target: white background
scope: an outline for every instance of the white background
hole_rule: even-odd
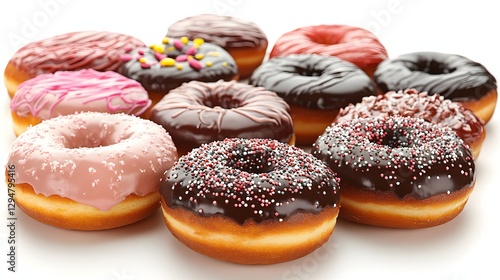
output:
[[[7,271],[7,238],[10,234],[7,227],[7,198],[5,189],[0,192],[0,279],[30,279],[48,276],[52,279],[102,279],[111,280],[190,279],[301,279],[428,279],[451,280],[474,279],[500,279],[497,260],[500,247],[498,223],[500,211],[500,174],[498,166],[500,151],[496,144],[499,138],[500,111],[487,126],[487,138],[477,162],[477,184],[465,209],[455,220],[444,225],[428,229],[404,230],[377,228],[339,221],[329,242],[312,254],[291,262],[265,266],[247,266],[221,262],[195,253],[173,238],[162,221],[160,212],[142,222],[118,229],[96,232],[84,232],[65,230],[41,224],[17,210],[16,217],[17,264],[15,273]],[[230,15],[254,21],[265,31],[270,41],[270,48],[281,34],[300,26],[320,24],[345,24],[364,27],[374,32],[387,48],[391,57],[414,51],[435,51],[460,54],[482,63],[498,78],[500,74],[500,58],[498,47],[498,13],[493,1],[420,1],[398,0],[363,1],[247,1],[239,0],[159,1],[151,2],[146,0],[124,3],[113,1],[38,0],[34,1],[0,1],[0,69],[4,67],[16,50],[25,43],[68,32],[86,30],[112,31],[133,35],[148,44],[160,42],[170,24],[184,17],[204,12]],[[0,166],[4,165],[14,136],[11,125],[9,103],[6,90],[0,86]]]

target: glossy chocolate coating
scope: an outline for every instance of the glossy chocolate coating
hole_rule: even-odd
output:
[[[230,218],[240,224],[251,220],[257,223],[268,221],[282,222],[298,212],[318,213],[328,207],[338,207],[339,196],[338,189],[338,177],[320,161],[301,149],[274,140],[262,139],[226,139],[204,145],[181,157],[169,171],[160,189],[160,193],[169,208],[182,208],[207,217],[218,215]]]
[[[207,42],[218,45],[227,50],[233,48],[252,48],[262,46],[267,46],[267,38],[263,31],[253,22],[248,21],[232,17],[212,14],[201,14],[177,21],[168,28],[167,36],[172,37],[178,37],[187,36],[189,39],[202,38]]]
[[[448,99],[459,102],[475,100],[479,100],[484,96],[497,88],[496,80],[483,65],[467,58],[459,55],[434,52],[415,52],[401,55],[395,58],[386,60],[379,65],[374,74],[374,79],[378,86],[383,92],[403,90],[413,88],[419,91],[431,94],[438,94]]]
[[[408,116],[413,117],[420,118],[433,123],[446,125],[450,127],[469,145],[482,138],[485,129],[483,123],[471,110],[467,109],[461,104],[442,97],[438,95],[429,95],[424,92],[419,92],[414,89],[410,89],[403,91],[391,91],[381,95],[366,97],[361,102],[347,106],[340,111],[334,122],[338,122],[348,121],[354,118],[369,118],[394,115]]]
[[[216,45],[208,43],[197,44],[192,41],[184,41],[179,38],[166,38],[163,44],[156,45],[152,48],[145,47],[133,49],[130,53],[126,54],[129,61],[122,65],[118,70],[119,73],[132,79],[139,81],[146,90],[150,91],[167,93],[171,90],[187,82],[194,80],[206,82],[214,82],[220,80],[224,80],[228,81],[237,78],[238,72],[236,64],[232,57],[223,49]],[[170,58],[175,60],[175,64],[163,67],[161,60],[165,58]],[[201,68],[193,67],[194,63]]]
[[[170,134],[176,146],[188,151],[205,143],[226,138],[236,137],[247,138],[268,138],[287,143],[292,139],[294,132],[288,105],[274,93],[261,88],[232,81],[228,82],[220,81],[213,83],[206,83],[193,81],[173,90],[152,108],[150,119],[164,127]]]
[[[376,94],[376,86],[371,80],[363,71],[353,64],[337,58],[312,54],[298,54],[284,57],[277,57],[269,60],[256,69],[250,79],[250,83],[256,86],[260,86],[275,92],[289,104],[314,109],[326,110],[343,108],[349,104],[359,102],[363,97]]]
[[[425,199],[434,195],[450,193],[466,187],[472,187],[475,182],[476,171],[471,151],[455,133],[448,127],[433,124],[420,119],[397,116],[390,117],[362,118],[331,125],[318,139],[313,146],[312,152],[314,156],[323,161],[340,177],[341,185],[368,190],[394,193],[398,198],[412,197],[418,199]]]

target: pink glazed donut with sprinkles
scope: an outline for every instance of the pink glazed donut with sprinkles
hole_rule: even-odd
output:
[[[335,226],[339,209],[339,180],[334,172],[321,162],[303,150],[275,140],[256,138],[251,139],[235,138],[226,138],[225,140],[211,142],[193,150],[188,154],[181,157],[169,171],[160,188],[163,215],[167,226],[174,236],[191,249],[216,259],[243,264],[271,264],[292,260],[306,255],[318,248],[328,240]]]
[[[173,164],[177,157],[176,149],[168,133],[160,126],[148,120],[131,115],[93,112],[86,112],[77,114],[61,116],[44,121],[30,129],[14,140],[7,162],[7,169],[16,169],[15,180],[15,205],[28,215],[41,222],[66,229],[89,230],[103,230],[131,224],[147,217],[154,213],[160,205],[159,188],[165,173]]]
[[[18,135],[26,131],[28,127],[36,125],[44,120],[59,116],[85,111],[111,113],[123,113],[142,116],[152,104],[147,92],[138,82],[111,71],[101,72],[91,69],[85,69],[77,71],[59,71],[54,73],[42,74],[20,84],[11,102],[11,113],[13,121],[14,132]]]
[[[317,140],[312,149],[313,155],[327,164],[341,179],[341,200],[342,206],[339,216],[345,219],[370,225],[400,228],[418,228],[436,226],[450,221],[462,211],[475,185],[476,172],[471,150],[450,127],[431,123],[419,118],[396,116],[386,116],[370,118],[360,118],[331,125]]]

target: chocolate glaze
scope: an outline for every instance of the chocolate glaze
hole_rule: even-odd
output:
[[[426,119],[425,120],[430,122],[449,126],[469,145],[482,138],[485,129],[483,122],[471,110],[467,109],[461,104],[442,97],[436,94],[432,95],[412,89],[401,91],[390,91],[383,95],[364,97],[362,101],[358,103],[349,105],[341,110],[334,122],[338,123],[355,118],[368,118],[395,115],[407,116]]]
[[[230,218],[240,224],[252,220],[258,223],[266,221],[284,221],[294,214],[299,212],[318,213],[328,207],[339,207],[338,180],[334,173],[321,162],[302,150],[273,140],[261,139],[226,139],[222,141],[218,141],[203,145],[199,148],[180,158],[167,174],[160,188],[160,193],[168,207],[185,209],[206,217],[220,215]]]
[[[390,117],[362,118],[331,125],[318,139],[314,145],[312,151],[313,155],[327,164],[341,179],[342,185],[369,190],[394,193],[398,198],[412,197],[419,199],[429,198],[434,195],[450,193],[465,187],[470,187],[474,185],[476,173],[471,151],[455,133],[448,127],[433,124],[420,119],[397,116]]]
[[[187,36],[189,39],[202,38],[206,41],[220,46],[225,49],[236,48],[252,48],[262,46],[267,46],[268,42],[266,35],[255,23],[248,21],[232,17],[212,14],[202,14],[185,18],[176,22],[169,27],[166,36],[175,37]]]
[[[168,93],[171,90],[187,82],[194,80],[206,82],[214,82],[221,79],[227,81],[237,78],[238,71],[234,60],[225,50],[216,45],[208,43],[195,44],[192,40],[185,43],[179,38],[166,38],[165,43],[151,47],[143,47],[134,49],[123,58],[128,61],[119,68],[118,72],[127,77],[131,78],[140,82],[146,90],[151,91]],[[164,58],[171,58],[176,60],[174,65],[166,66],[162,66],[159,61]],[[192,60],[202,67],[199,69],[191,67],[190,60]],[[201,58],[186,58],[195,55],[201,55]],[[163,52],[159,52],[155,49],[159,47]],[[190,50],[195,50],[192,55],[190,54]],[[146,62],[140,62],[140,57]]]
[[[241,83],[220,81],[213,83],[207,83],[192,81],[173,90],[152,108],[150,119],[164,127],[170,134],[176,146],[181,147],[188,151],[205,143],[231,137],[254,138],[268,138],[287,143],[291,140],[294,134],[293,126],[289,111],[289,106],[274,93],[264,89]]]
[[[318,25],[297,28],[284,34],[276,41],[270,54],[270,58],[281,56],[286,56],[292,54],[316,54],[330,56],[334,56],[352,63],[364,70],[367,73],[371,71],[382,61],[388,58],[387,51],[374,34],[367,30],[357,27],[345,25]]]
[[[35,76],[46,73],[52,73],[63,70],[79,70],[89,68],[100,71],[116,71],[123,62],[119,59],[121,54],[132,48],[144,46],[143,42],[131,36],[116,33],[93,31],[83,31],[63,34],[28,44],[17,51],[11,59],[10,62],[31,76]]]
[[[374,79],[378,86],[383,92],[403,90],[413,88],[419,91],[424,91],[430,94],[439,94],[448,99],[459,102],[463,101],[478,100],[493,90],[497,90],[496,80],[488,71],[484,66],[465,57],[459,55],[434,52],[415,52],[402,55],[395,58],[386,60],[379,65],[374,74]]]
[[[250,79],[250,83],[256,86],[260,86],[275,92],[289,104],[308,108],[325,110],[342,108],[351,103],[359,102],[363,97],[376,94],[376,86],[364,72],[353,64],[335,57],[331,57],[312,54],[297,54],[284,57],[277,57],[269,60],[256,69]]]

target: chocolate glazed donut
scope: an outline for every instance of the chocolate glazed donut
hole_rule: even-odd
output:
[[[242,138],[267,138],[290,144],[294,144],[294,131],[288,105],[274,93],[259,87],[238,83],[234,81],[229,82],[221,81],[213,83],[207,83],[192,81],[173,90],[152,108],[150,119],[164,127],[170,134],[180,153],[184,154],[204,143],[235,137]]]
[[[308,145],[313,143],[316,139],[335,118],[340,109],[352,103],[360,102],[364,96],[376,95],[376,86],[364,72],[353,64],[335,57],[324,56],[313,54],[295,54],[290,56],[272,58],[255,70],[250,80],[251,84],[262,87],[275,92],[290,105],[297,141],[300,145]]]
[[[486,122],[490,119],[495,107],[497,96],[497,88],[496,79],[488,71],[484,66],[479,63],[459,55],[434,52],[415,52],[402,55],[398,57],[384,61],[379,65],[374,74],[374,79],[377,85],[383,92],[404,90],[413,88],[421,92],[427,92],[430,94],[438,94],[453,101],[462,103],[466,108],[470,109]],[[484,112],[482,106],[491,106],[488,112]],[[478,104],[483,100],[488,104]]]

